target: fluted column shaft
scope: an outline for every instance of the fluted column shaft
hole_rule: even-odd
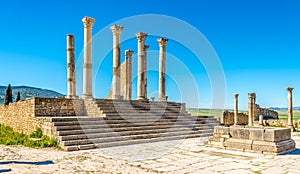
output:
[[[124,99],[127,100],[131,100],[132,96],[132,82],[131,84],[132,78],[132,55],[133,51],[131,50],[125,50],[126,66],[126,77],[125,90]]]
[[[166,45],[168,41],[169,40],[165,38],[161,38],[157,40],[159,44],[160,49],[159,56],[159,97],[159,101],[166,101],[166,92],[165,81],[166,63]]]
[[[92,27],[95,21],[95,19],[88,17],[84,17],[82,20],[82,21],[84,25],[84,56],[83,75],[83,91],[82,98],[85,99],[91,99],[93,98],[92,87]]]
[[[144,45],[144,51],[143,49],[144,53],[144,58],[143,62],[144,66],[144,74],[143,72],[144,78],[143,78],[144,80],[144,88],[143,90],[145,98],[147,99],[147,52],[149,47],[148,45]]]
[[[75,67],[75,61],[74,44],[74,36],[70,34],[68,34],[67,37],[67,67],[68,87],[68,91],[67,98],[75,98],[76,96],[76,84]]]
[[[238,98],[239,94],[234,94],[234,125],[237,125],[238,123]]]
[[[255,106],[256,94],[254,93],[249,93],[248,96],[249,101],[248,102],[248,126],[254,126],[254,122]]]
[[[136,35],[138,42],[138,73],[137,90],[137,100],[146,100],[144,90],[144,75],[143,75],[145,71],[144,66],[144,42],[148,34],[140,32],[136,34]]]
[[[114,25],[110,28],[113,34],[113,71],[112,90],[112,99],[120,99],[120,61],[120,36],[123,29],[123,27],[121,26]]]

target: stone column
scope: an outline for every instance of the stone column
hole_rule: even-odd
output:
[[[71,98],[69,99],[77,98],[76,95],[76,84],[75,67],[75,62],[74,45],[74,36],[70,34],[68,34],[67,37],[67,65],[68,89],[68,93],[66,98]]]
[[[143,61],[144,69],[144,79],[143,77],[144,81],[144,95],[147,100],[147,52],[149,47],[148,45],[144,45],[144,61],[143,59],[144,63]]]
[[[249,98],[248,105],[248,126],[254,126],[254,121],[255,105],[255,100],[256,96],[255,93],[248,93],[248,100]]]
[[[263,123],[263,115],[259,115],[259,125],[261,126],[265,125]]]
[[[83,75],[83,91],[82,98],[85,99],[91,99],[93,98],[92,89],[92,27],[96,19],[88,17],[84,17],[82,20],[82,21],[84,25],[84,56]]]
[[[126,77],[125,90],[124,99],[127,100],[131,100],[132,96],[132,82],[131,84],[132,78],[132,55],[133,51],[131,50],[125,50],[126,66]]]
[[[136,33],[136,35],[138,42],[138,73],[137,90],[137,100],[146,100],[144,90],[144,75],[143,75],[145,71],[144,66],[144,42],[147,36],[147,34],[146,33],[138,32],[140,33]]]
[[[123,27],[122,26],[114,25],[110,28],[113,34],[113,70],[112,89],[112,99],[120,99],[120,61],[120,36],[123,29]]]
[[[289,87],[286,89],[288,92],[288,121],[287,125],[290,129],[291,128],[292,131],[294,131],[293,122],[293,112],[292,97],[292,92],[294,88],[293,87]]]
[[[166,38],[160,38],[156,41],[158,41],[160,47],[159,60],[159,101],[166,101],[166,94],[165,81],[166,61],[166,45],[168,41],[168,39]]]
[[[234,94],[234,125],[237,125],[238,123],[238,98],[239,94]]]

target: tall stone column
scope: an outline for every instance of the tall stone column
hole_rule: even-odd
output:
[[[144,91],[144,75],[143,75],[145,71],[144,66],[144,43],[147,36],[147,34],[146,33],[138,32],[140,33],[136,33],[136,35],[138,42],[138,73],[137,90],[137,100],[146,100],[146,99]]]
[[[294,131],[293,122],[293,112],[292,97],[292,92],[294,88],[293,87],[289,87],[286,89],[288,92],[288,125],[286,125],[290,128],[291,128],[292,131]]]
[[[255,105],[255,100],[256,96],[255,93],[248,93],[248,100],[249,98],[248,103],[248,126],[254,126],[254,121]]]
[[[84,17],[82,20],[82,21],[84,25],[84,56],[83,75],[83,91],[82,98],[85,99],[91,99],[93,98],[92,89],[92,27],[96,19],[88,17]]]
[[[165,81],[166,63],[166,45],[168,41],[168,39],[166,38],[160,38],[156,41],[158,41],[160,49],[159,58],[159,101],[166,101],[166,94]]]
[[[239,94],[234,94],[234,125],[237,125],[238,123],[238,98]]]
[[[127,100],[131,100],[132,96],[132,82],[131,84],[132,78],[132,55],[133,51],[131,50],[125,50],[126,66],[126,77],[125,90],[124,99]]]
[[[76,95],[76,84],[75,67],[75,62],[74,45],[74,36],[70,34],[68,34],[67,37],[67,64],[68,82],[68,91],[67,98],[74,99],[72,98],[77,98]]]
[[[120,36],[123,29],[123,27],[122,26],[114,25],[110,28],[113,34],[113,71],[112,90],[112,99],[120,99],[120,61]]]
[[[147,52],[149,47],[148,45],[144,45],[144,51],[143,49],[144,53],[144,61],[143,59],[144,63],[143,62],[144,66],[144,79],[143,77],[144,81],[144,88],[143,92],[144,90],[144,95],[147,100]]]

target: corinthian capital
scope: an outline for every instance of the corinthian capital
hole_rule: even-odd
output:
[[[136,36],[139,42],[144,42],[146,38],[148,35],[148,34],[141,32],[137,33],[136,32]]]
[[[285,89],[289,92],[293,92],[291,91],[295,88],[291,87],[289,87]]]
[[[82,21],[84,25],[84,27],[89,28],[91,28],[93,25],[95,21],[95,19],[90,17],[85,16],[82,20]]]
[[[166,45],[168,41],[168,39],[166,38],[160,38],[156,41],[161,45],[159,46],[166,46]]]
[[[120,35],[124,27],[122,26],[114,25],[110,27],[111,31],[112,31],[113,35]]]

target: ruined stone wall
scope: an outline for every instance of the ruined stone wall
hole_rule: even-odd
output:
[[[15,131],[26,134],[29,134],[36,130],[37,127],[40,127],[43,131],[44,134],[49,136],[54,137],[54,128],[50,120],[50,116],[68,116],[83,115],[85,111],[84,102],[83,100],[76,100],[60,98],[61,99],[55,98],[32,98],[28,99],[14,103],[11,103],[7,106],[0,106],[0,124],[12,127]]]
[[[227,110],[226,109],[223,113],[221,120],[221,123],[227,125],[233,125],[234,123],[234,112],[231,112]],[[248,115],[243,113],[238,113],[238,120],[237,124],[240,125],[244,125],[248,124]]]
[[[278,112],[274,111],[275,110],[270,110],[266,108],[261,108],[257,103],[256,106],[254,120],[257,120],[255,121],[259,120],[259,115],[263,115],[263,118],[266,119],[278,119]]]
[[[35,115],[35,99],[33,98],[31,99],[27,99],[23,101],[20,101],[16,103],[11,103],[7,106],[1,106],[0,109],[0,124],[12,127],[14,131],[21,132],[19,133],[29,134],[36,130],[36,126],[42,128],[44,134],[51,136],[51,132],[53,131],[51,127],[52,126],[48,120],[44,118],[36,118]]]
[[[126,61],[124,61],[120,66],[119,71],[120,69],[120,94],[121,98],[124,98],[126,83]],[[109,93],[107,99],[111,99],[112,97],[112,85],[111,85]]]
[[[35,116],[78,116],[85,115],[85,111],[84,102],[83,100],[75,99],[55,98],[35,98]]]

